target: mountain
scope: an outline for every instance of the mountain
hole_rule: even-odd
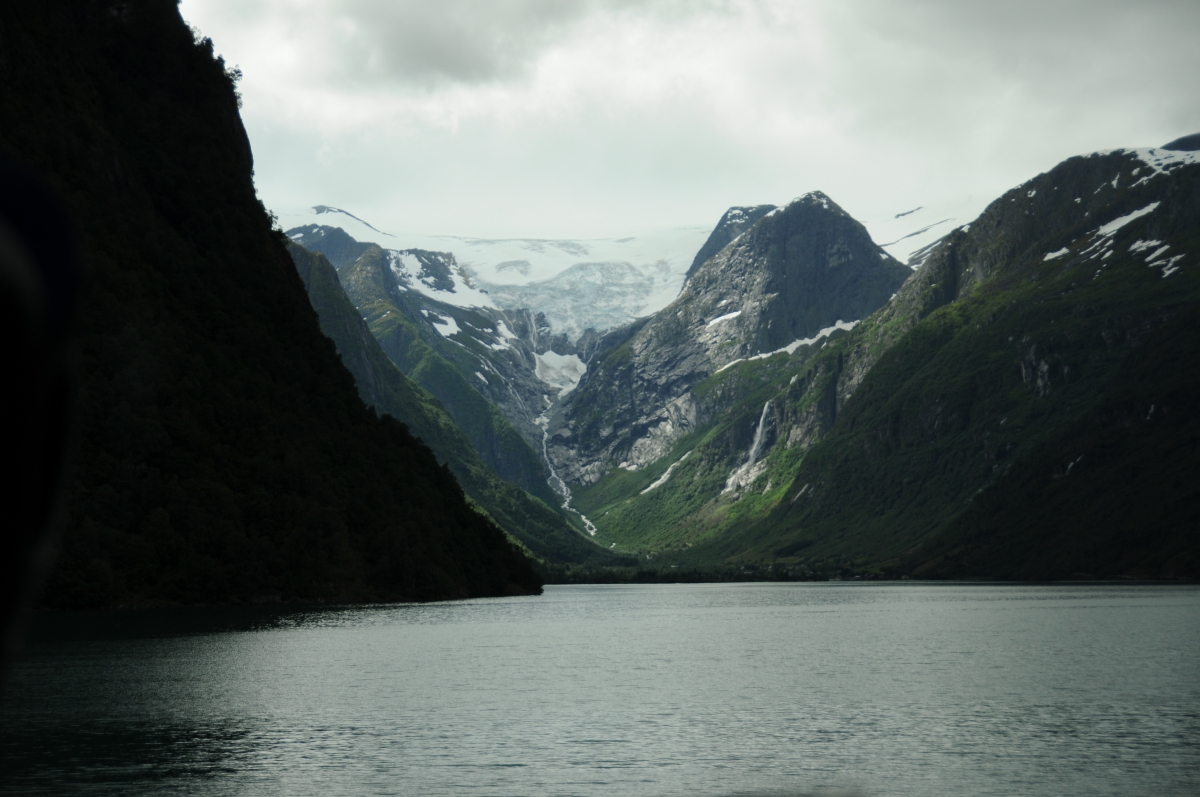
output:
[[[401,420],[454,474],[466,493],[504,529],[535,555],[548,561],[571,563],[612,563],[613,557],[572,529],[558,512],[501,477],[481,462],[472,445],[434,396],[409,380],[387,356],[341,287],[336,271],[323,254],[311,252],[294,243],[288,248],[319,318],[322,331],[334,341],[342,361],[353,375],[361,398],[378,412]]]
[[[1200,391],[1196,335],[1200,245],[1200,167],[1195,154],[1173,141],[1171,149],[1116,151],[1071,159],[991,202],[982,214],[911,257],[912,274],[874,313],[817,320],[784,306],[787,293],[740,276],[759,273],[777,248],[749,249],[787,209],[770,212],[694,273],[678,302],[647,321],[624,343],[600,354],[552,424],[551,456],[573,489],[574,505],[596,525],[598,541],[666,566],[769,566],[798,572],[881,571],[935,577],[1048,578],[1197,576],[1197,427],[1191,407]],[[807,210],[826,209],[819,194],[809,196]],[[750,324],[716,336],[723,324],[743,324]],[[744,266],[730,269],[741,247]]]
[[[234,71],[226,68],[207,39],[195,40],[173,0],[134,0],[113,4],[50,2],[0,6],[0,152],[51,183],[73,216],[85,271],[79,328],[79,395],[68,511],[58,562],[44,593],[50,606],[91,606],[133,602],[222,602],[264,599],[423,600],[539,592],[541,582],[530,562],[497,526],[470,506],[453,476],[401,423],[367,409],[329,339],[322,334],[284,241],[253,192],[251,149],[239,117]]]
[[[743,360],[811,344],[840,329],[848,328],[888,300],[912,272],[873,243],[865,229],[822,193],[814,191],[781,208],[760,213],[759,219],[695,271],[678,298],[639,328],[629,339],[596,359],[575,390],[555,410],[548,450],[557,471],[570,483],[590,485],[616,468],[635,472],[661,459],[677,442],[706,424],[709,416],[694,390],[699,383]]]
[[[340,234],[359,242],[374,242],[386,251],[436,251],[453,259],[463,278],[490,297],[481,306],[514,313],[542,314],[550,334],[574,346],[591,330],[595,335],[658,311],[677,296],[695,254],[711,231],[707,226],[660,228],[618,238],[592,239],[496,239],[443,235],[417,235],[400,232],[397,225],[381,222],[378,227],[342,209],[320,206],[280,213],[287,233],[307,247],[323,230],[339,230]],[[343,262],[339,252],[325,251],[339,271]],[[334,249],[338,242],[327,241],[320,245]]]
[[[541,431],[534,422],[544,406],[543,396],[549,387],[536,378],[537,358],[509,327],[506,318],[525,333],[527,325],[525,317],[511,317],[492,306],[488,297],[473,286],[448,253],[384,250],[374,244],[362,244],[361,254],[336,263],[339,282],[388,357],[415,383],[431,393],[450,414],[484,462],[501,476],[553,506],[559,502],[547,482],[549,474],[541,454]],[[340,229],[320,228],[290,235],[295,244],[323,254],[326,242],[333,241],[332,251],[338,251],[347,237]]]
[[[700,267],[762,218],[776,209],[776,205],[765,204],[751,207],[731,207],[722,216],[708,238],[697,253],[684,279],[690,279]]]
[[[446,407],[487,465],[548,503],[560,505],[578,528],[591,531],[586,520],[570,509],[570,494],[544,458],[544,442],[548,408],[574,388],[594,352],[613,341],[607,325],[628,322],[630,309],[663,304],[677,292],[684,259],[677,250],[693,231],[667,231],[638,238],[595,241],[488,241],[442,237],[436,241],[461,247],[479,264],[523,253],[529,259],[491,264],[490,276],[512,273],[542,278],[522,285],[486,285],[459,263],[454,253],[417,249],[389,249],[356,240],[340,227],[310,224],[289,229],[288,236],[297,244],[329,255],[350,297],[391,360]],[[359,234],[386,240],[394,237],[339,209],[317,208]],[[572,262],[589,255],[629,258],[623,261]],[[568,331],[558,330],[542,309],[547,309]],[[602,328],[589,327],[578,333],[581,318]],[[534,311],[517,301],[539,301]]]
[[[681,565],[724,563],[824,572],[872,570],[932,577],[1037,579],[1200,576],[1197,472],[1200,432],[1193,405],[1200,392],[1200,315],[1200,165],[1194,152],[1159,149],[1105,152],[1071,159],[994,200],[978,218],[941,239],[893,298],[851,330],[811,345],[738,362],[693,385],[686,395],[698,422],[634,471],[618,469],[575,491],[576,505],[596,523],[599,541]]]
[[[1044,578],[1197,575],[1197,490],[1186,477],[1197,470],[1195,415],[1189,411],[1197,386],[1196,302],[1200,297],[1200,228],[1200,167],[1194,154],[1163,149],[1106,152],[1070,160],[999,197],[977,220],[944,239],[891,304],[841,343],[836,393],[840,410],[832,432],[809,451],[783,503],[760,525],[713,546],[718,555],[893,562],[917,574],[964,577]]]

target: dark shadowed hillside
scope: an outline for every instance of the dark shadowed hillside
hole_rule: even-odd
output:
[[[615,557],[569,526],[561,514],[516,485],[504,480],[482,462],[466,436],[435,397],[407,377],[388,357],[353,304],[342,289],[337,272],[324,255],[293,244],[288,248],[320,320],[321,328],[335,344],[342,359],[353,376],[362,399],[380,413],[400,419],[451,469],[466,493],[494,518],[499,525],[537,556],[556,562],[587,563],[614,563]]]
[[[46,602],[60,606],[102,605],[128,601],[213,602],[263,598],[430,599],[537,592],[541,583],[524,556],[491,521],[469,507],[454,477],[402,424],[365,408],[332,343],[322,335],[285,245],[253,191],[251,150],[239,118],[234,79],[207,40],[196,42],[172,0],[60,2],[5,4],[0,8],[0,152],[44,177],[61,194],[75,220],[85,272],[80,324],[81,384],[69,514],[57,567],[47,587]]]

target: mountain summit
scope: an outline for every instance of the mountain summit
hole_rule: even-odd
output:
[[[678,298],[648,321],[619,346],[597,358],[575,391],[565,399],[554,424],[549,456],[567,481],[589,485],[615,465],[636,470],[655,461],[702,420],[690,392],[697,383],[736,361],[804,344],[864,317],[886,302],[912,272],[874,244],[865,228],[820,191],[802,195],[783,208],[732,209],[717,228],[725,236],[738,227],[730,219],[758,218],[694,271]]]

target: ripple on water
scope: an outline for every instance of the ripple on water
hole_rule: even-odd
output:
[[[1200,590],[1190,587],[1125,586],[748,584],[584,587],[552,587],[540,598],[301,610],[253,607],[43,615],[6,692],[0,747],[2,786],[13,793],[365,794],[640,795],[816,792],[836,787],[871,795],[965,795],[1182,794],[1200,791]]]

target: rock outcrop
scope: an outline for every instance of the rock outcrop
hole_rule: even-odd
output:
[[[725,236],[738,226],[730,221],[737,210],[737,219],[758,218],[693,272],[677,300],[654,316],[626,342],[596,357],[578,388],[555,409],[548,451],[555,467],[569,483],[591,484],[615,466],[635,470],[656,461],[681,437],[707,422],[705,411],[690,388],[735,361],[774,352],[863,318],[886,302],[912,272],[877,246],[862,226],[822,193],[812,192],[781,208],[732,209],[717,230]]]

